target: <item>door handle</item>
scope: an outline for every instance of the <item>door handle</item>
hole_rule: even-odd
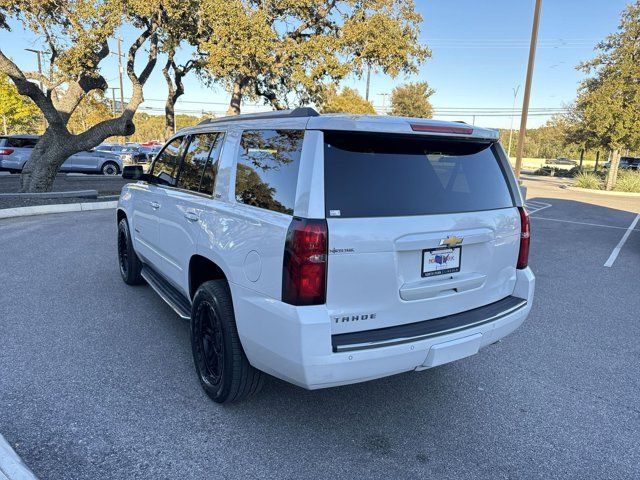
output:
[[[155,210],[159,209],[162,206],[157,202],[151,201],[149,202],[151,207],[152,208]]]
[[[184,215],[184,217],[188,220],[192,222],[197,222],[199,219],[198,215],[196,213],[192,212],[185,212]]]

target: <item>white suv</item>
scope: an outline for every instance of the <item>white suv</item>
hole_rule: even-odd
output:
[[[407,371],[426,369],[471,355],[514,331],[529,314],[534,291],[534,276],[528,267],[529,221],[518,186],[496,132],[459,123],[385,116],[319,115],[312,108],[209,120],[183,130],[169,140],[146,174],[139,166],[125,167],[124,177],[140,180],[123,188],[117,209],[119,267],[126,284],[148,283],[183,318],[190,319],[193,356],[201,384],[212,399],[220,403],[237,400],[260,389],[264,372],[311,390],[359,382]]]

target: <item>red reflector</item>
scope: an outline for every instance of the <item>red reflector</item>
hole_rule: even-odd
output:
[[[417,124],[410,124],[413,131],[425,132],[442,133],[465,134],[472,134],[474,129],[470,127],[441,125]]]
[[[14,151],[13,149],[9,148],[0,148],[0,155],[9,155],[13,153]]]
[[[327,224],[325,219],[308,219],[294,218],[288,230],[286,239],[283,266],[282,300],[287,303],[300,306],[324,304],[326,296],[327,244]]]
[[[520,245],[517,266],[518,269],[525,269],[528,265],[528,261],[530,245],[530,221],[528,213],[524,207],[518,207],[521,223],[521,228]]]

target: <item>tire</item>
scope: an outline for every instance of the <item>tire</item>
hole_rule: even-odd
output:
[[[191,333],[192,351],[196,370],[202,387],[210,398],[218,403],[228,403],[238,401],[256,393],[261,389],[264,382],[264,374],[251,366],[244,352],[238,335],[230,292],[227,282],[223,280],[212,280],[204,283],[199,287],[194,297],[191,319]]]
[[[117,163],[110,161],[108,161],[103,164],[101,168],[101,172],[103,175],[112,176],[118,175],[120,173],[119,170]]]
[[[121,276],[124,282],[129,285],[139,285],[144,283],[141,273],[142,265],[134,250],[128,225],[127,218],[122,218],[118,225],[118,237],[117,241],[118,251],[118,262]]]

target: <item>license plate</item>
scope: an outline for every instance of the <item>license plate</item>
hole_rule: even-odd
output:
[[[422,277],[426,277],[454,273],[460,271],[461,247],[455,247],[451,248],[447,247],[438,247],[440,248],[427,249],[423,250],[422,269]]]

